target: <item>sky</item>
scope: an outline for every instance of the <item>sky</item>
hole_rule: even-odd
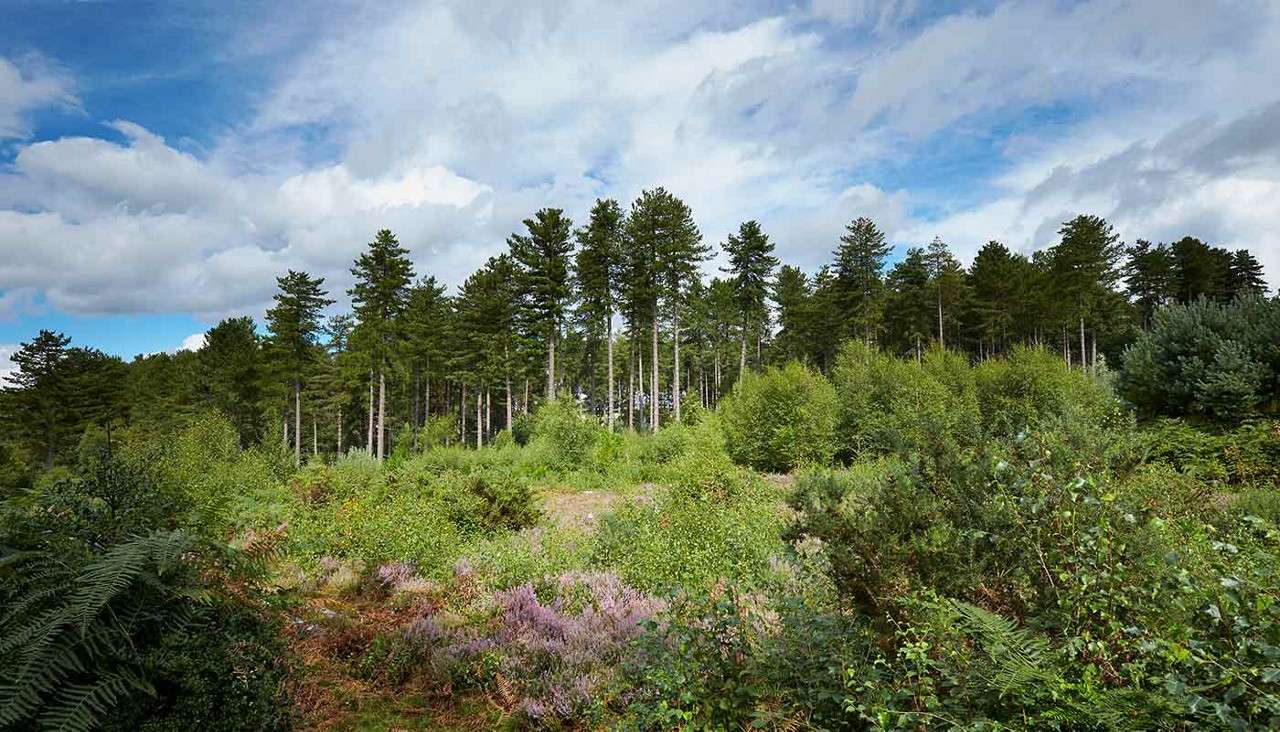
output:
[[[1053,244],[1060,223],[1081,212],[1106,216],[1125,242],[1196,236],[1218,246],[1251,249],[1265,264],[1273,288],[1280,278],[1280,1],[957,2],[938,0],[523,2],[188,2],[0,0],[0,373],[16,346],[46,327],[121,357],[199,345],[201,332],[224,317],[265,312],[279,275],[292,268],[322,276],[345,308],[351,262],[381,228],[391,228],[411,253],[417,271],[456,286],[538,208],[555,205],[580,222],[598,196],[629,202],[643,189],[662,185],[690,203],[706,242],[719,243],[744,220],[760,220],[783,261],[812,271],[828,261],[845,222],[871,216],[901,252],[940,235],[965,263],[990,239],[1027,253]]]

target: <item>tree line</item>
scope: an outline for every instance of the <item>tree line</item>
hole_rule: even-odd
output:
[[[13,357],[17,369],[3,392],[4,461],[56,463],[90,429],[103,431],[109,446],[112,430],[164,431],[199,410],[217,409],[232,419],[245,445],[271,441],[303,455],[361,448],[380,458],[435,438],[481,443],[513,425],[539,401],[567,392],[612,426],[657,431],[664,420],[681,420],[689,402],[710,408],[746,370],[797,359],[826,372],[846,339],[862,340],[894,354],[917,357],[934,344],[983,360],[1025,343],[1059,350],[1067,363],[1087,370],[1116,357],[1164,305],[1205,299],[1223,302],[1267,291],[1261,264],[1248,250],[1226,251],[1189,236],[1169,244],[1142,241],[1126,247],[1105,219],[1083,214],[1062,224],[1056,244],[1027,256],[990,240],[966,269],[939,237],[890,264],[891,247],[882,231],[867,217],[853,219],[836,241],[831,262],[812,272],[779,263],[773,241],[757,221],[746,221],[720,244],[726,264],[714,277],[701,274],[712,254],[687,204],[661,187],[643,192],[626,208],[613,199],[597,200],[579,227],[560,208],[539,209],[508,237],[505,252],[489,259],[451,294],[434,276],[420,272],[391,230],[380,230],[352,265],[351,311],[329,314],[335,299],[322,278],[291,270],[277,278],[277,291],[261,332],[252,317],[227,318],[209,330],[198,351],[138,356],[128,363],[91,348],[73,347],[63,335],[42,330]]]

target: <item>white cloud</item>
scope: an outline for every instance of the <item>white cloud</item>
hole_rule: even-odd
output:
[[[707,241],[719,242],[745,218],[760,219],[787,261],[812,269],[826,261],[846,221],[869,214],[900,244],[926,243],[937,232],[967,256],[992,237],[1024,250],[1048,244],[1060,221],[1081,211],[1108,214],[1127,239],[1196,235],[1261,253],[1273,279],[1280,274],[1272,232],[1280,230],[1273,109],[1273,69],[1280,67],[1280,10],[1273,3],[1242,0],[1228,14],[1209,3],[1185,2],[1173,13],[1164,2],[1005,2],[984,11],[933,17],[936,6],[901,0],[812,4],[789,13],[722,0],[710,3],[472,2],[387,4],[325,11],[326,24],[307,22],[307,39],[294,28],[246,30],[247,47],[290,50],[250,118],[198,156],[129,120],[110,123],[124,139],[66,138],[23,145],[0,182],[0,316],[38,294],[55,308],[78,312],[188,312],[208,321],[232,313],[260,314],[285,267],[325,276],[335,294],[349,286],[349,264],[378,228],[392,228],[423,271],[454,284],[503,246],[506,235],[537,207],[554,204],[580,219],[597,195],[631,199],[643,188],[662,184],[691,203]],[[987,137],[998,140],[996,173],[918,191],[936,149]],[[70,84],[46,88],[35,104],[67,103]],[[877,184],[877,171],[896,165],[916,173]],[[1022,120],[1031,109],[1061,114],[1048,126]],[[4,69],[0,58],[0,132],[5,125]]]
[[[51,68],[40,56],[28,56],[17,63],[0,56],[0,139],[29,137],[31,130],[26,116],[35,110],[52,105],[74,107],[77,103],[69,77]]]
[[[178,346],[177,351],[197,351],[205,345],[206,341],[206,332],[201,332],[192,334],[183,339],[182,343]]]
[[[18,344],[0,344],[0,388],[10,385],[7,378],[17,371],[17,365],[12,362],[11,357],[18,352],[20,348]]]

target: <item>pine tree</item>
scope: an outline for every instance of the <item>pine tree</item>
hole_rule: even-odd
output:
[[[1083,367],[1088,365],[1086,342],[1086,321],[1094,321],[1096,342],[1098,324],[1111,316],[1108,310],[1116,305],[1118,299],[1114,290],[1121,275],[1117,265],[1125,249],[1109,223],[1097,216],[1081,215],[1063,224],[1059,232],[1062,240],[1047,253],[1049,272],[1055,296],[1061,303],[1064,327],[1076,322],[1079,327],[1080,361]]]
[[[931,292],[930,262],[924,248],[913,247],[907,250],[906,256],[891,269],[886,279],[887,299],[885,322],[889,342],[893,343],[898,354],[911,351],[918,359],[923,352],[923,344],[927,343],[935,329],[935,309]]]
[[[1240,249],[1232,253],[1227,275],[1226,286],[1226,298],[1232,300],[1238,297],[1253,295],[1265,295],[1267,288],[1262,265],[1247,249]]]
[[[308,370],[319,354],[319,340],[322,310],[334,303],[323,288],[324,279],[311,277],[304,272],[288,270],[285,276],[277,278],[278,291],[274,296],[275,306],[267,311],[266,318],[269,335],[267,343],[276,364],[283,369],[293,387],[294,435],[295,462],[301,465],[301,400],[302,384]]]
[[[773,286],[771,297],[777,309],[779,329],[773,341],[773,347],[776,352],[778,361],[803,360],[808,359],[812,334],[808,328],[813,315],[809,312],[812,308],[810,284],[805,273],[798,268],[790,265],[782,265]]]
[[[932,299],[936,305],[936,329],[938,345],[944,349],[947,345],[946,334],[949,329],[953,334],[958,331],[959,313],[967,294],[966,276],[960,264],[940,237],[935,237],[928,246],[925,256],[930,275],[929,288],[932,294]]]
[[[445,288],[433,277],[424,277],[410,289],[404,318],[404,349],[410,365],[413,395],[412,420],[415,448],[418,429],[430,418],[432,376],[442,369],[448,348],[451,304],[445,294]]]
[[[18,368],[5,378],[9,382],[5,389],[11,408],[11,417],[16,424],[18,433],[34,446],[34,451],[43,453],[46,469],[52,467],[56,454],[67,438],[66,413],[64,403],[67,387],[65,367],[70,339],[61,333],[41,330],[35,338],[21,345],[19,351],[9,358]]]
[[[261,352],[261,341],[252,318],[246,317],[225,319],[206,332],[205,343],[197,352],[202,389],[201,400],[206,407],[214,408],[226,415],[236,428],[243,446],[257,443],[264,431],[262,404],[266,371]]]
[[[1123,268],[1127,293],[1137,308],[1143,329],[1149,328],[1156,310],[1172,301],[1176,294],[1175,285],[1175,258],[1169,247],[1164,244],[1153,245],[1145,240],[1140,240],[1126,249],[1127,259]]]
[[[746,371],[747,338],[753,333],[759,338],[767,327],[768,311],[766,301],[773,272],[779,264],[778,259],[773,256],[774,246],[755,220],[742,223],[737,233],[729,236],[723,247],[728,256],[729,266],[722,270],[730,275],[735,291],[739,311],[741,331],[739,369],[740,375]]]
[[[606,346],[606,424],[612,429],[616,419],[615,394],[613,316],[618,300],[618,280],[622,273],[622,238],[625,224],[623,212],[618,202],[612,199],[598,199],[592,208],[588,225],[576,231],[579,249],[575,265],[575,281],[578,292],[579,313],[588,332],[596,340],[601,329]]]
[[[370,412],[373,412],[373,383],[377,384],[377,409],[376,420],[371,416],[369,423],[371,430],[376,423],[376,456],[380,460],[385,456],[386,374],[399,343],[401,317],[407,306],[409,287],[415,274],[406,249],[401,247],[390,230],[383,229],[378,232],[366,251],[356,260],[351,272],[356,282],[348,292],[352,300],[358,324],[354,339],[368,352],[371,377]],[[372,453],[375,441],[371,431],[368,448]]]
[[[884,235],[869,218],[859,217],[846,226],[846,233],[840,237],[840,242],[834,254],[833,304],[845,324],[841,332],[848,336],[861,336],[869,343],[881,327],[880,316],[883,288],[882,273],[885,261],[892,248],[887,242]]]
[[[523,305],[545,335],[547,350],[547,400],[554,399],[556,391],[556,348],[565,314],[571,303],[572,291],[570,276],[570,264],[573,245],[571,237],[572,221],[563,215],[562,209],[544,208],[535,213],[534,217],[523,221],[528,235],[512,234],[508,240],[511,254],[518,268]]]
[[[1226,250],[1211,247],[1198,239],[1187,236],[1173,243],[1170,248],[1175,263],[1174,278],[1177,300],[1182,303],[1190,303],[1202,298],[1219,301],[1227,301],[1227,281],[1232,256]]]
[[[1002,350],[1008,348],[1011,334],[1019,334],[1019,325],[1027,313],[1027,289],[1034,272],[1030,262],[1022,255],[1013,253],[1001,243],[993,240],[982,247],[975,257],[969,273],[969,286],[973,294],[975,324],[980,340],[989,344],[990,352],[995,352],[997,342]]]

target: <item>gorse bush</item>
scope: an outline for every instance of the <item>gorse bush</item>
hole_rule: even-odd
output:
[[[566,471],[582,466],[591,455],[604,430],[596,417],[587,414],[575,403],[565,398],[561,398],[544,403],[535,413],[530,446],[538,460],[549,469],[555,471]]]
[[[1121,393],[1145,415],[1198,416],[1231,423],[1258,413],[1274,413],[1280,405],[1280,301],[1249,297],[1226,304],[1203,300],[1184,305],[1173,305],[1157,311],[1153,325],[1124,351],[1119,382]]]
[[[823,376],[810,371],[799,363],[793,362],[781,368],[770,367],[760,374],[749,373],[738,382],[733,393],[722,401],[719,411],[729,453],[735,461],[765,471],[786,472],[805,464],[824,464],[830,462],[835,450],[835,392]]]

